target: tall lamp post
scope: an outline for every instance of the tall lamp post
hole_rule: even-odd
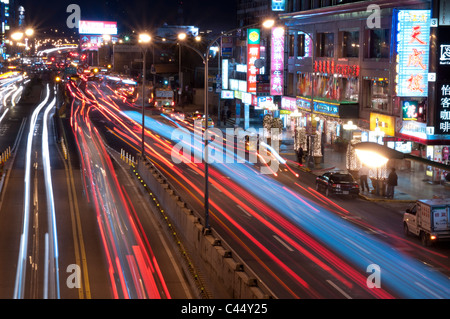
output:
[[[139,37],[139,42],[143,45],[142,49],[143,53],[143,68],[142,73],[143,71],[142,88],[142,143],[141,148],[142,146],[141,152],[142,160],[145,160],[145,147],[144,143],[145,133],[145,100],[145,92],[146,70],[146,61],[147,47],[146,45],[150,42],[151,38],[148,34],[140,34]]]
[[[209,42],[207,46],[204,55],[196,48],[184,42],[182,44],[188,47],[194,51],[202,58],[204,65],[204,96],[205,138],[204,136],[205,144],[204,153],[205,161],[205,192],[204,199],[205,221],[205,231],[209,231],[210,227],[209,220],[209,189],[208,156],[208,147],[209,141],[207,131],[208,133],[208,121],[209,117],[208,98],[208,79],[209,71],[208,67],[209,57],[209,53],[212,45],[213,45],[225,34],[229,34],[241,29],[245,29],[255,27],[261,25],[266,28],[270,28],[274,25],[275,21],[271,19],[265,21],[262,23],[257,23],[233,29],[216,36],[213,40]],[[182,33],[178,35],[178,39],[182,41],[186,39],[186,34]],[[196,38],[197,42],[200,39]]]

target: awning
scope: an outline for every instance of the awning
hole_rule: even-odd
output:
[[[372,151],[384,156],[385,157],[391,159],[404,159],[406,154],[390,148],[386,146],[373,142],[362,142],[353,145],[354,148],[357,149],[361,150]]]
[[[371,142],[362,142],[353,145],[353,148],[363,150],[372,151],[384,156],[390,159],[406,159],[419,162],[427,165],[448,171],[450,171],[450,165],[447,165],[416,156],[410,154],[406,154],[377,143]]]

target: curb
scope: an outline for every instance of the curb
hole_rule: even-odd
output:
[[[390,199],[382,198],[370,198],[364,195],[360,194],[359,193],[359,197],[365,200],[375,202],[385,202],[402,203],[414,203],[417,201],[412,199],[410,200]]]

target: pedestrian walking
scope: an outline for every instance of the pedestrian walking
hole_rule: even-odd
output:
[[[298,160],[301,167],[302,165],[302,164],[304,153],[303,148],[300,146],[297,152],[298,158]]]
[[[367,189],[367,191],[370,191],[368,184],[368,176],[369,170],[367,166],[363,164],[359,172],[360,182],[361,185],[360,185],[363,192]]]
[[[398,177],[395,171],[395,168],[392,168],[390,174],[388,175],[387,186],[387,192],[386,197],[391,198],[395,197],[394,196],[394,189],[396,185],[397,187]]]

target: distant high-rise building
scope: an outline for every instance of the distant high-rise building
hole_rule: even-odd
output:
[[[0,7],[1,35],[1,44],[3,44],[6,39],[7,35],[6,35],[9,31],[14,25],[15,14],[14,5],[15,0],[0,0]]]
[[[252,24],[257,23],[263,20],[271,14],[271,0],[238,0],[237,5],[237,16],[238,26],[246,26]]]

